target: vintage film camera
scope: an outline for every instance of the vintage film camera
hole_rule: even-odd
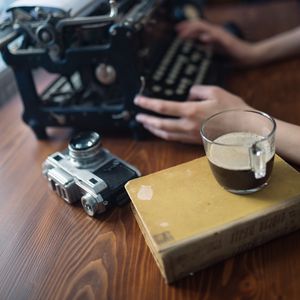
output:
[[[134,97],[140,92],[153,97],[182,101],[186,99],[190,87],[194,84],[208,83],[212,84],[219,83],[222,77],[222,69],[220,61],[214,56],[210,48],[193,41],[184,41],[179,39],[175,32],[176,23],[186,18],[197,18],[201,13],[201,0],[122,0],[118,1],[90,0],[17,0],[6,10],[10,16],[0,27],[0,46],[4,60],[13,68],[24,107],[23,119],[33,130],[39,139],[47,138],[46,128],[59,126],[115,132],[129,130],[137,137],[142,136],[143,132],[135,120],[137,108],[133,103]],[[35,69],[43,69],[58,76],[43,92],[38,93],[34,76]]]
[[[134,167],[117,157],[113,155],[106,149],[102,147],[100,135],[96,132],[86,131],[77,134],[71,139],[67,149],[62,152],[57,152],[49,156],[43,164],[43,174],[48,180],[50,188],[54,191],[69,204],[75,203],[80,200],[85,212],[90,216],[94,216],[103,212],[110,206],[125,204],[129,199],[124,188],[126,182],[141,175],[140,172]]]

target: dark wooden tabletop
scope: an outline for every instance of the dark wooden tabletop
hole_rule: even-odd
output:
[[[52,138],[47,141],[38,141],[30,129],[21,121],[22,107],[21,100],[17,98],[0,108],[0,299],[136,299],[140,300],[155,299],[299,299],[300,291],[300,232],[291,234],[212,266],[174,284],[169,286],[165,283],[145,242],[129,206],[113,209],[96,219],[88,217],[80,206],[68,205],[49,190],[45,179],[41,174],[41,164],[48,155],[66,148],[70,131],[53,129],[51,133]],[[228,77],[227,86],[229,90],[240,95],[250,104],[277,117],[300,125],[300,58],[291,58],[287,60],[248,70],[238,70]],[[300,24],[300,8],[297,1],[286,1],[282,0],[253,6],[216,6],[208,8],[206,14],[209,19],[220,22],[229,19],[236,21],[250,40],[257,40],[288,29]],[[204,152],[201,146],[194,146],[162,141],[154,138],[143,142],[135,141],[129,136],[117,137],[104,136],[103,144],[110,151],[138,167],[144,175],[202,156]]]

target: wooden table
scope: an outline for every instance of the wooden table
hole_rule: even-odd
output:
[[[20,99],[15,99],[0,109],[0,299],[136,299],[141,300],[156,299],[299,299],[300,291],[300,232],[294,233],[232,258],[199,272],[170,286],[165,284],[128,205],[114,209],[96,219],[88,217],[80,206],[70,206],[49,190],[45,179],[41,174],[41,165],[44,159],[53,152],[62,150],[66,147],[69,135],[68,130],[52,130],[53,138],[48,141],[37,141],[30,128],[21,122],[22,105]],[[237,70],[228,80],[228,89],[240,95],[252,105],[277,117],[300,125],[300,58],[292,58],[288,60],[249,70]],[[213,20],[220,21],[227,18],[234,19],[242,28],[249,39],[260,39],[300,24],[300,7],[296,1],[274,1],[270,4],[251,6],[218,6],[209,8],[206,15]],[[201,147],[168,142],[156,139],[140,142],[135,141],[128,137],[116,138],[105,136],[103,142],[112,152],[138,167],[144,175],[202,156],[204,152]]]

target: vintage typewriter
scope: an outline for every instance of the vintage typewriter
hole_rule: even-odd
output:
[[[46,127],[64,126],[81,130],[87,129],[116,132],[128,130],[138,137],[143,137],[143,132],[134,119],[137,109],[133,102],[134,97],[141,92],[148,96],[181,101],[186,100],[191,85],[206,83],[214,84],[219,83],[222,77],[222,65],[209,48],[195,41],[184,41],[179,39],[174,29],[176,23],[186,18],[193,18],[201,16],[201,1],[149,0],[134,1],[130,0],[117,1],[85,0],[16,0],[7,10],[9,18],[3,21],[0,28],[0,47],[4,60],[13,69],[24,107],[23,119],[33,130],[39,140],[47,137]],[[57,75],[54,80],[43,92],[38,93],[34,76],[40,68]]]

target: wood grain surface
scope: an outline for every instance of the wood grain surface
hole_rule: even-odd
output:
[[[37,141],[30,129],[21,121],[22,107],[21,100],[17,97],[0,109],[0,299],[136,299],[140,300],[181,299],[299,299],[300,291],[300,233],[296,232],[212,266],[170,286],[165,284],[128,205],[115,208],[95,219],[88,217],[79,206],[68,205],[49,190],[45,179],[41,174],[41,164],[48,155],[65,148],[70,134],[69,130],[51,129],[51,138],[47,141]],[[237,70],[227,79],[227,86],[229,90],[242,96],[248,103],[281,119],[300,124],[300,58],[292,58],[287,60],[250,70]],[[269,36],[300,24],[300,8],[297,1],[274,1],[262,5],[244,6],[212,6],[205,12],[208,18],[217,22],[230,18],[238,22],[248,38],[254,40]],[[191,160],[204,154],[202,147],[162,141],[155,138],[141,142],[134,141],[130,136],[117,137],[104,136],[103,143],[110,151],[138,167],[145,174]]]

